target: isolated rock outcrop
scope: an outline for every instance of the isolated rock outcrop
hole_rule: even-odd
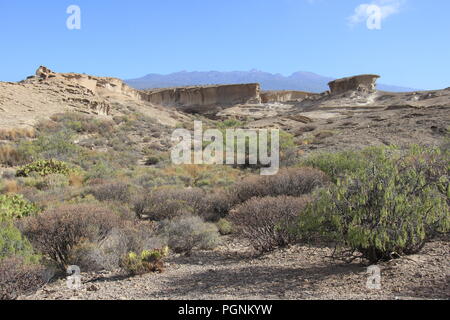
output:
[[[36,73],[36,77],[42,80],[46,80],[50,78],[58,76],[57,75],[57,74],[44,66],[40,66],[37,70]]]
[[[380,75],[366,74],[365,75],[361,75],[350,77],[338,79],[330,82],[329,85],[332,95],[344,93],[350,91],[361,91],[369,93],[376,91],[376,82]]]

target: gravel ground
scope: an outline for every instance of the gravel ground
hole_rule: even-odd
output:
[[[167,258],[167,270],[161,274],[150,274],[134,277],[125,277],[118,273],[100,273],[82,274],[83,288],[76,291],[67,288],[64,278],[49,284],[34,294],[20,298],[26,300],[131,300],[216,299],[232,300],[237,299],[305,299],[450,299],[449,272],[450,263],[449,256],[450,243],[442,241],[429,242],[419,254],[380,264],[382,280],[382,290],[371,290],[366,288],[367,275],[367,267],[358,263],[346,264],[334,262],[327,258],[333,251],[329,248],[319,248],[307,246],[295,246],[277,251],[261,257],[253,256],[249,248],[230,238],[225,238],[222,246],[213,251],[196,252],[189,257],[174,255]]]

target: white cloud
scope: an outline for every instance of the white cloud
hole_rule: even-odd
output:
[[[381,20],[383,20],[390,16],[394,14],[399,13],[406,0],[375,0],[370,3],[362,4],[355,8],[354,14],[348,18],[348,21],[351,26],[357,25],[357,24],[366,22],[369,18],[368,10],[371,6],[375,5],[379,7],[381,12]]]

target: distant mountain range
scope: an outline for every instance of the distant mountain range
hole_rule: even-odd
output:
[[[190,72],[184,71],[166,75],[156,74],[149,74],[141,78],[126,80],[127,84],[137,89],[147,89],[173,87],[198,85],[217,84],[256,83],[260,83],[263,90],[296,90],[320,93],[329,89],[328,83],[335,79],[308,72],[296,72],[289,76],[284,76],[280,74],[273,74],[256,70],[246,71],[220,72],[215,71],[205,72]],[[414,89],[388,85],[378,84],[378,90],[397,92],[416,91]]]

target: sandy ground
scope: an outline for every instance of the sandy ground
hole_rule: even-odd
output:
[[[67,288],[65,279],[61,279],[47,285],[36,293],[22,298],[26,300],[34,299],[43,300],[126,300],[162,300],[193,299],[198,300],[213,299],[281,299],[285,300],[340,299],[450,299],[449,275],[450,277],[449,263],[450,243],[439,241],[429,243],[419,254],[380,264],[381,274],[381,290],[367,289],[367,266],[358,263],[348,264],[333,262],[325,257],[331,254],[331,248],[317,248],[309,246],[296,246],[278,250],[270,254],[260,257],[253,256],[248,247],[241,245],[238,241],[226,238],[221,246],[214,251],[196,252],[189,257],[175,255],[168,258],[166,271],[161,274],[150,274],[134,277],[126,277],[117,273],[94,273],[82,275],[83,288],[76,291]]]

